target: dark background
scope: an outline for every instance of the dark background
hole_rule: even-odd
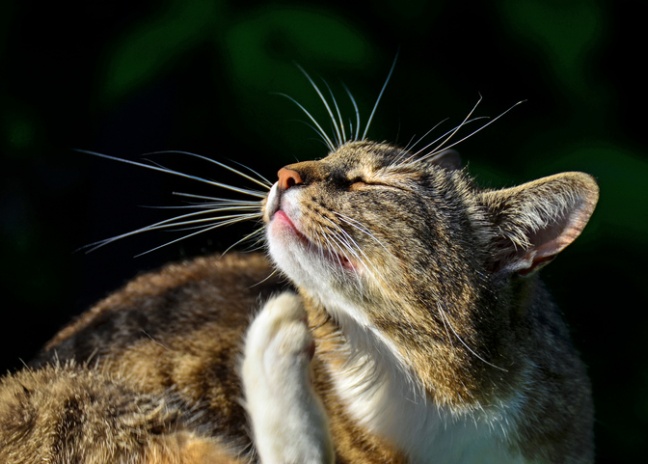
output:
[[[648,316],[646,272],[648,229],[646,116],[645,27],[639,1],[550,1],[440,2],[377,0],[360,8],[332,2],[245,3],[204,0],[53,2],[4,0],[0,16],[0,258],[2,265],[2,332],[0,352],[2,370],[19,368],[61,325],[137,273],[169,261],[225,248],[254,226],[204,235],[134,259],[137,254],[176,236],[160,232],[122,240],[86,255],[79,247],[168,217],[170,212],[138,207],[182,203],[170,192],[196,190],[178,178],[78,153],[77,148],[133,159],[153,150],[188,150],[226,162],[242,161],[273,179],[277,169],[288,162],[325,156],[325,149],[305,123],[305,116],[277,91],[291,95],[325,122],[322,107],[295,63],[328,82],[350,116],[344,84],[355,94],[365,121],[396,54],[399,60],[371,129],[369,137],[404,144],[447,117],[446,129],[459,122],[482,95],[477,114],[496,116],[521,99],[528,101],[458,147],[478,181],[489,187],[503,187],[567,169],[593,173],[601,187],[601,201],[584,234],[552,264],[542,271],[571,325],[576,342],[590,368],[596,402],[598,463],[633,462],[648,451]],[[193,173],[236,184],[241,180],[204,164],[184,164],[183,157],[165,157],[164,162]]]

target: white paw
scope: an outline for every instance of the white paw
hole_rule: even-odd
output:
[[[295,375],[306,375],[310,361],[314,353],[315,344],[307,326],[307,317],[299,297],[293,293],[285,292],[269,300],[251,324],[246,338],[245,353],[245,360],[243,365],[244,377],[251,378],[266,377],[265,382],[273,382],[267,387],[283,389],[283,385],[287,380],[296,381]]]
[[[263,463],[285,462],[316,463],[331,462],[333,455],[325,411],[312,386],[310,363],[314,353],[315,345],[307,324],[307,317],[300,298],[293,293],[285,292],[269,300],[251,324],[246,335],[243,365],[241,370],[245,396],[245,405],[252,423],[255,445]]]

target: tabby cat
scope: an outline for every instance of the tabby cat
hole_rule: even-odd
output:
[[[588,377],[559,313],[537,273],[582,232],[598,200],[598,184],[587,174],[569,171],[497,191],[477,187],[450,148],[459,126],[434,143],[419,149],[369,141],[356,124],[349,135],[335,115],[337,104],[323,100],[335,124],[333,135],[320,131],[331,151],[324,159],[285,165],[259,202],[213,200],[209,207],[137,231],[189,226],[206,217],[217,225],[261,216],[267,252],[200,257],[139,276],[63,328],[25,369],[5,375],[0,384],[0,463],[40,463],[209,464],[214,463],[593,463],[593,411]],[[264,186],[265,182],[254,175],[228,168]],[[147,168],[183,175],[155,165]]]

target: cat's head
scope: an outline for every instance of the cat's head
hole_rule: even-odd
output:
[[[452,242],[470,240],[471,219],[465,210],[464,198],[468,193],[463,177],[456,169],[451,152],[431,160],[413,161],[406,152],[390,145],[367,142],[352,142],[342,146],[324,159],[297,163],[282,168],[266,202],[264,212],[270,253],[281,269],[299,285],[309,290],[324,300],[334,296],[358,302],[397,298],[407,282],[417,278],[425,281],[425,274],[439,271],[444,262],[471,259],[468,255],[451,257],[454,251],[461,251]]]
[[[361,324],[386,325],[402,321],[404,338],[417,330],[412,321],[421,322],[420,330],[429,334],[444,332],[443,313],[455,318],[470,317],[472,308],[493,284],[531,273],[552,259],[579,235],[593,211],[598,198],[598,186],[589,175],[574,172],[558,174],[515,187],[501,190],[480,190],[459,166],[458,156],[450,150],[432,156],[414,157],[407,151],[387,144],[360,141],[346,143],[323,159],[292,164],[281,169],[264,205],[267,238],[270,254],[280,269],[304,291],[332,310],[338,318],[350,317]]]

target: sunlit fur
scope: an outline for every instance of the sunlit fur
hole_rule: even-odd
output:
[[[255,188],[234,186],[179,172],[154,162],[119,161],[190,179],[253,198],[234,200],[183,193],[189,212],[89,246],[94,249],[130,235],[159,230],[180,230],[183,235],[169,243],[240,221],[258,221],[261,226],[240,241],[264,240],[269,257],[256,253],[197,258],[140,276],[89,310],[56,335],[26,369],[4,377],[0,386],[0,462],[44,462],[206,463],[211,462],[303,462],[592,463],[592,410],[589,382],[560,315],[536,273],[580,234],[595,207],[599,191],[592,177],[581,173],[562,173],[508,189],[484,191],[475,185],[450,148],[493,122],[489,120],[464,136],[463,129],[482,120],[470,111],[465,120],[430,142],[427,135],[404,148],[365,140],[380,97],[362,128],[358,106],[351,96],[356,118],[347,128],[337,103],[313,84],[332,122],[331,134],[301,105],[330,152],[325,158],[285,166],[274,185],[247,168],[234,168],[198,155],[181,152],[238,175]]]

